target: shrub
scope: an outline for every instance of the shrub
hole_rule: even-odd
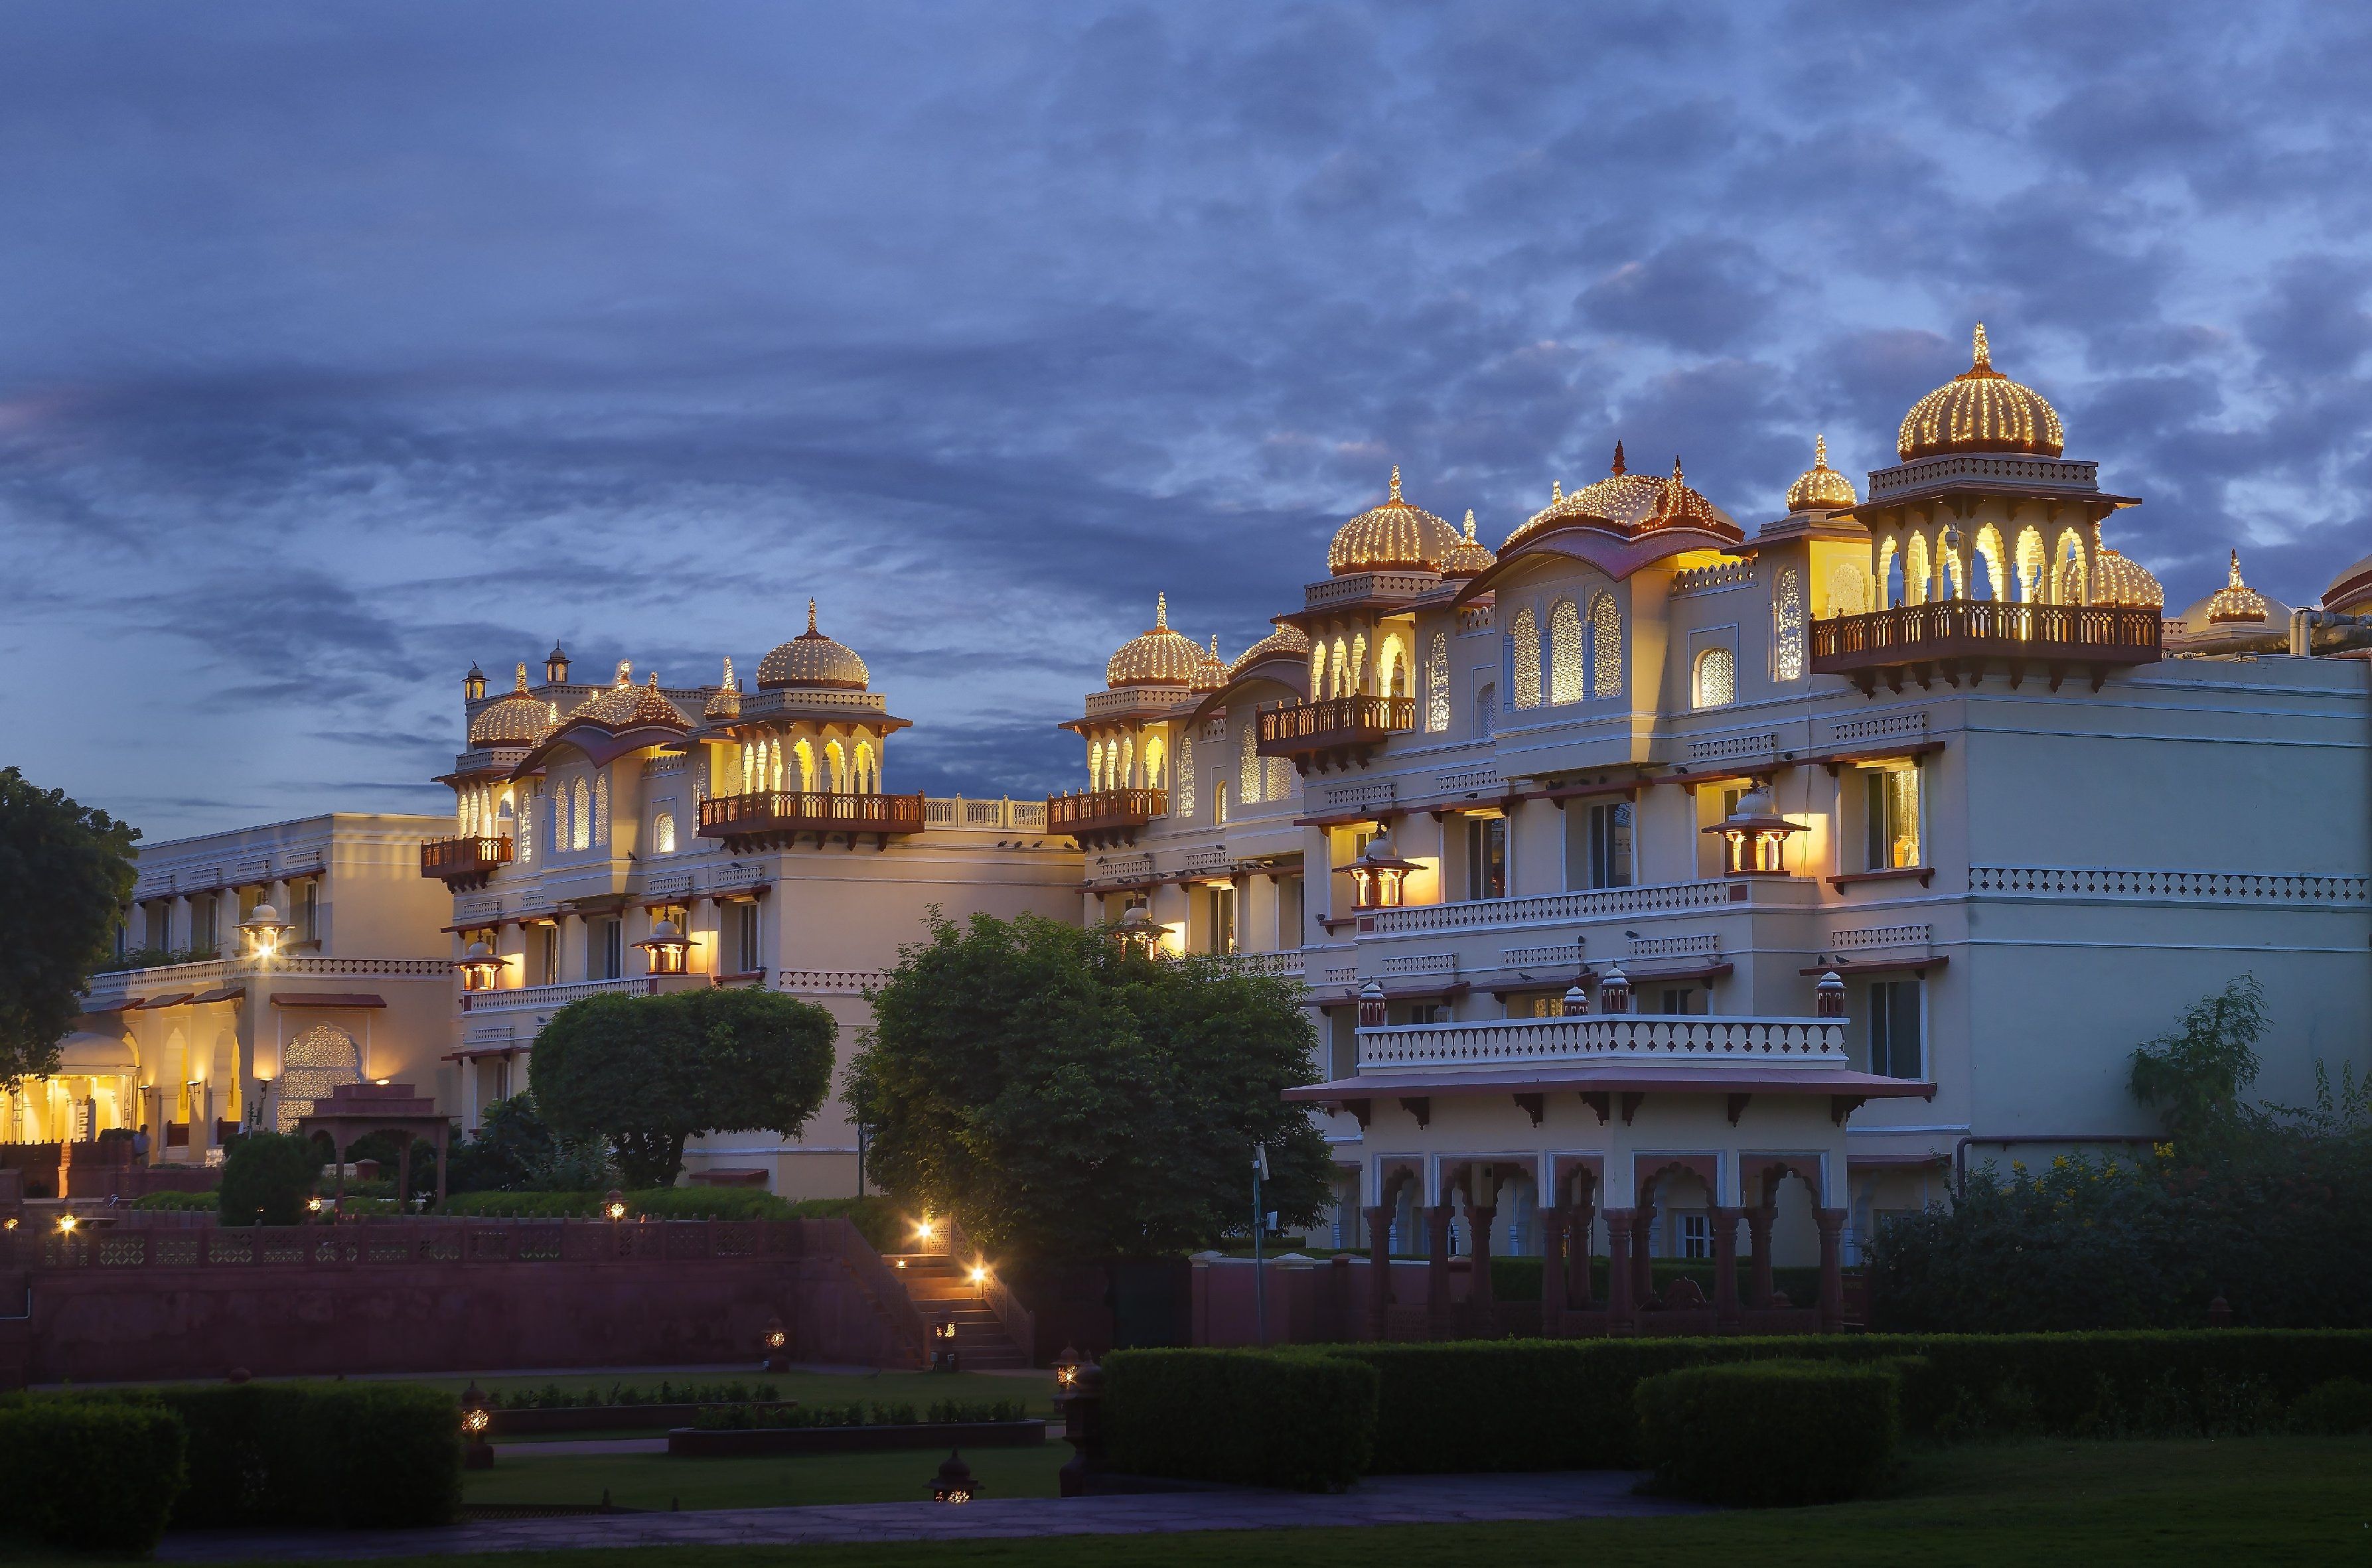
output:
[[[913,1225],[904,1210],[891,1199],[875,1194],[863,1197],[807,1200],[789,1204],[790,1218],[846,1218],[868,1245],[880,1253],[905,1251],[913,1245]]]
[[[2318,1385],[2293,1402],[2288,1414],[2294,1431],[2315,1435],[2346,1436],[2372,1433],[2372,1383],[2351,1377],[2333,1379]]]
[[[924,1411],[909,1403],[794,1406],[706,1405],[695,1412],[692,1426],[704,1430],[793,1429],[829,1427],[931,1424],[1021,1421],[1028,1418],[1023,1400],[934,1401]]]
[[[1115,1350],[1103,1363],[1103,1419],[1109,1464],[1116,1472],[1325,1492],[1346,1489],[1368,1466],[1377,1427],[1377,1376],[1371,1368],[1348,1358],[1313,1354],[1197,1349]]]
[[[222,1183],[218,1191],[218,1209],[224,1226],[296,1225],[306,1219],[306,1202],[324,1162],[322,1152],[311,1140],[292,1134],[255,1133],[243,1137],[226,1157]]]
[[[1493,1292],[1501,1303],[1535,1302],[1541,1299],[1542,1260],[1537,1256],[1492,1259]],[[1658,1292],[1673,1279],[1687,1278],[1697,1283],[1708,1303],[1715,1297],[1715,1266],[1712,1260],[1656,1258],[1651,1260],[1651,1277]],[[1815,1266],[1782,1266],[1773,1270],[1773,1284],[1798,1307],[1817,1304],[1820,1270]],[[1609,1294],[1609,1261],[1603,1255],[1592,1257],[1591,1277],[1595,1299],[1602,1305]],[[1750,1285],[1750,1259],[1742,1252],[1738,1260],[1738,1287],[1742,1299]]]
[[[756,1189],[673,1187],[639,1190],[624,1193],[630,1216],[660,1219],[781,1219],[792,1216],[793,1206],[774,1195]],[[599,1217],[607,1194],[600,1191],[488,1191],[450,1195],[441,1212],[455,1216],[543,1219]]]
[[[1794,1505],[1842,1501],[1861,1495],[1884,1478],[1894,1463],[1900,1436],[1896,1371],[1885,1365],[1775,1361],[1685,1368],[1640,1380],[1633,1394],[1644,1453],[1655,1469],[1659,1488],[1702,1502],[1750,1506]]]
[[[190,1486],[172,1519],[179,1526],[322,1526],[339,1527],[416,1527],[449,1523],[459,1516],[460,1452],[459,1403],[454,1396],[417,1385],[250,1384],[164,1388],[152,1396],[180,1416],[190,1431]]]
[[[546,1410],[660,1404],[733,1404],[780,1401],[780,1388],[771,1383],[689,1384],[678,1386],[664,1378],[656,1388],[625,1386],[613,1382],[606,1392],[596,1386],[578,1395],[552,1383],[541,1389],[498,1390],[487,1397],[490,1409]]]
[[[38,1397],[0,1409],[0,1474],[7,1478],[13,1518],[44,1543],[72,1549],[145,1555],[154,1549],[186,1481],[187,1433],[176,1414],[152,1404]]]
[[[178,1212],[214,1212],[219,1209],[219,1194],[216,1191],[166,1191],[147,1193],[128,1205],[135,1210]]]

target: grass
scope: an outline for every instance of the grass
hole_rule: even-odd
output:
[[[464,1472],[465,1502],[594,1504],[606,1489],[617,1506],[665,1510],[675,1501],[684,1509],[775,1507],[822,1504],[924,1501],[947,1448],[934,1447],[871,1454],[692,1459],[654,1455],[526,1457],[506,1450],[492,1469]],[[1057,1473],[1073,1450],[1052,1441],[1040,1447],[964,1449],[981,1497],[1056,1497]]]

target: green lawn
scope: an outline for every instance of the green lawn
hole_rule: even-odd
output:
[[[473,1503],[596,1503],[606,1490],[616,1506],[664,1510],[678,1502],[684,1510],[926,1500],[946,1447],[875,1454],[692,1459],[656,1455],[525,1457],[506,1451],[492,1469],[465,1472],[465,1500]],[[983,1497],[1056,1497],[1057,1473],[1073,1451],[1064,1444],[1051,1442],[1038,1447],[964,1449],[963,1458],[974,1472],[976,1492]]]

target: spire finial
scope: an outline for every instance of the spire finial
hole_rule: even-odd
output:
[[[1168,631],[1166,613],[1166,590],[1157,594],[1157,606],[1156,631]]]
[[[616,667],[615,686],[623,687],[631,684],[632,675],[631,660],[621,659]]]
[[[1615,475],[1621,475],[1626,472],[1623,444],[1618,439],[1614,450],[1610,472]]]
[[[1684,482],[1683,473],[1680,458],[1676,455],[1672,470],[1671,478],[1672,483],[1679,484]]]
[[[648,672],[647,677],[647,684],[650,690],[656,691],[658,687],[658,677],[655,669]]]
[[[516,666],[515,694],[525,693],[529,689],[526,662],[522,661]]]
[[[723,668],[721,689],[725,691],[738,691],[737,679],[730,656],[727,655],[723,660]]]
[[[1975,326],[1973,336],[1973,367],[1982,369],[1990,368],[1989,347],[1984,325],[1979,321]]]
[[[807,633],[814,635],[818,631],[817,600],[811,596],[808,606]]]
[[[2227,586],[2236,588],[2244,587],[2237,549],[2231,551],[2228,571]]]
[[[1476,543],[1476,524],[1473,510],[1470,507],[1466,512],[1464,521],[1464,540],[1469,543]]]
[[[1219,655],[1217,638],[1215,631],[1210,636],[1210,652],[1214,660],[1218,660]]]
[[[1827,469],[1825,440],[1824,434],[1816,435],[1816,469]]]
[[[1562,498],[1561,480],[1552,480],[1552,506],[1561,502]]]
[[[1389,501],[1398,502],[1401,499],[1401,474],[1399,466],[1395,463],[1391,469],[1389,483]]]

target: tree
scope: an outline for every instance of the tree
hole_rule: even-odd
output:
[[[2128,1091],[2142,1104],[2158,1108],[2170,1138],[2180,1146],[2228,1137],[2245,1112],[2242,1096],[2258,1075],[2260,1065],[2254,1047],[2267,1027],[2262,989],[2252,974],[2242,973],[2219,992],[2195,1003],[2173,1029],[2135,1049],[2131,1057]]]
[[[325,1146],[309,1138],[290,1134],[254,1132],[242,1135],[227,1154],[218,1200],[219,1223],[226,1226],[299,1224],[306,1218],[306,1202],[325,1162]]]
[[[1007,923],[983,914],[963,926],[937,919],[927,941],[906,949],[880,992],[851,1076],[851,1098],[871,1128],[867,1170],[889,1190],[928,1212],[955,1213],[976,1239],[1001,1253],[1041,1260],[1174,1252],[1249,1226],[1252,1149],[1266,1144],[1272,1168],[1262,1199],[1287,1225],[1313,1220],[1329,1196],[1329,1152],[1307,1112],[1280,1098],[1286,1087],[1310,1081],[1315,1038],[1295,981],[1228,972],[1212,961],[1149,956],[1099,933],[1027,915]]]
[[[543,1118],[559,1139],[600,1139],[609,1144],[628,1187],[670,1185],[680,1168],[686,1138],[704,1132],[769,1130],[793,1137],[820,1106],[830,1088],[835,1024],[827,1010],[781,994],[748,990],[692,990],[647,998],[605,993],[573,1003],[555,1014],[538,1037],[530,1065],[530,1090]]]
[[[531,1093],[524,1091],[485,1106],[475,1134],[464,1142],[456,1135],[448,1158],[448,1191],[454,1192],[483,1191],[600,1191],[615,1184],[606,1146],[599,1139],[561,1140],[537,1112]]]
[[[0,771],[0,888],[10,891],[0,902],[0,1086],[14,1088],[24,1077],[52,1074],[58,1065],[60,1042],[80,1011],[79,996],[93,970],[111,955],[115,932],[136,879],[133,855],[138,831],[98,810],[84,807],[57,790],[41,791],[12,766]]]

